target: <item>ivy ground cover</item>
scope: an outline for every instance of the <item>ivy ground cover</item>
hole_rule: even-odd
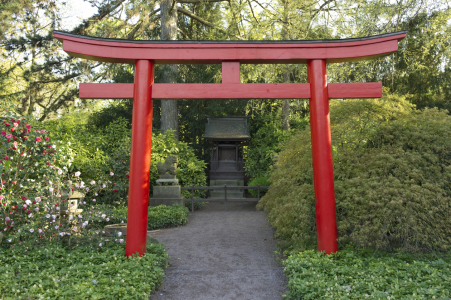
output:
[[[141,257],[137,256],[130,258],[124,257],[125,243],[119,243],[104,241],[104,245],[89,243],[70,250],[57,244],[49,244],[43,247],[26,251],[23,246],[10,249],[0,248],[0,299],[9,299],[147,299],[152,291],[160,285],[164,277],[163,269],[166,265],[168,257],[162,244],[154,243],[147,243],[147,253]]]
[[[285,271],[288,281],[288,299],[451,299],[451,255],[411,254],[377,252],[360,250],[343,250],[331,256],[312,250],[301,252],[293,252],[284,263]]]

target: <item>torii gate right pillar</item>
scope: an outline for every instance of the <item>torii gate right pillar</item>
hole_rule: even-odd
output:
[[[312,149],[316,215],[316,222],[318,246],[318,251],[323,251],[327,254],[333,253],[338,251],[335,201],[333,166],[331,135],[328,88],[327,80],[326,65],[326,60],[312,60],[307,63],[311,95],[309,104],[310,110],[310,118]]]

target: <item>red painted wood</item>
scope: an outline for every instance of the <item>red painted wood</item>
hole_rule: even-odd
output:
[[[157,99],[251,99],[275,99],[284,98],[293,99],[310,98],[310,85],[306,83],[259,84],[194,84],[182,83],[178,84],[164,83],[153,83],[152,99]],[[133,84],[101,83],[82,83],[80,86],[80,98],[89,99],[122,99],[133,98]]]
[[[310,117],[312,148],[313,167],[315,198],[318,250],[323,251],[327,254],[333,253],[338,251],[336,218],[334,184],[330,120],[326,65],[326,60],[313,60],[308,63],[308,78],[311,85],[310,112]]]
[[[284,44],[225,44],[221,43],[201,44],[192,43],[154,44],[150,43],[136,44],[121,42],[108,42],[92,40],[85,38],[72,38],[59,34],[54,35],[63,40],[63,50],[73,56],[97,61],[119,63],[133,63],[138,59],[151,59],[157,64],[218,64],[224,61],[238,61],[242,63],[305,63],[312,59],[324,59],[328,62],[340,62],[353,61],[385,56],[397,51],[397,42],[405,36],[405,34],[350,43],[346,42],[299,44],[288,43]]]
[[[238,62],[222,62],[222,83],[233,84],[237,84],[241,82],[240,79],[240,63]]]
[[[316,48],[320,47],[329,48],[334,48],[338,45],[341,47],[347,47],[371,44],[394,40],[400,41],[406,37],[406,33],[402,32],[395,33],[389,36],[372,36],[364,38],[355,39],[335,40],[309,40],[289,41],[290,42],[280,41],[275,42],[273,41],[235,41],[187,41],[165,42],[149,40],[147,41],[141,41],[122,39],[105,39],[82,35],[75,35],[68,33],[59,31],[55,31],[53,36],[61,42],[68,41],[81,42],[87,44],[114,47],[143,48],[179,48],[183,49],[192,48],[246,48],[250,47],[259,48],[296,48],[300,47],[309,48]]]
[[[134,87],[134,83],[79,83],[79,98],[84,99],[133,99]]]
[[[147,60],[138,60],[135,65],[135,75],[133,103],[132,132],[131,149],[128,210],[127,223],[126,256],[129,257],[137,252],[140,256],[146,252],[148,209],[150,168],[152,131],[152,114],[153,110],[152,97],[152,85],[154,81],[154,64]]]
[[[348,98],[378,98],[382,97],[382,82],[377,82],[375,83],[328,83],[328,92],[329,98],[333,99],[333,98],[337,99]]]
[[[157,83],[153,85],[153,99],[230,99],[232,94],[243,93],[240,97],[242,99],[280,99],[287,98],[289,99],[310,98],[310,86],[306,84],[288,84],[242,84],[238,85],[210,84],[159,84]],[[79,97],[83,99],[133,99],[133,84],[129,83],[80,83],[79,92]],[[329,83],[328,88],[329,98],[373,98],[382,97],[382,83]]]

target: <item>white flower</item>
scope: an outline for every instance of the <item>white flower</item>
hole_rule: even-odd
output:
[[[11,243],[12,241],[12,239],[9,239],[8,242]]]
[[[42,230],[40,229],[37,230],[39,231],[37,232],[42,233]]]
[[[93,195],[98,196],[98,194],[96,193]]]
[[[27,216],[30,218],[34,215],[31,213]]]
[[[106,221],[109,222],[109,218],[106,218]]]
[[[35,166],[38,166],[39,165],[37,161],[35,164]]]
[[[49,181],[49,184],[52,185],[52,181]]]
[[[47,213],[46,218],[50,218],[50,215],[48,214]]]
[[[56,211],[57,209],[59,212],[60,208],[61,207],[56,207]]]
[[[69,219],[72,220],[73,218],[72,214],[71,216],[70,214]]]
[[[122,223],[124,223],[123,219],[121,222]]]
[[[71,145],[70,141],[69,143],[68,141],[68,145]]]
[[[101,217],[104,218],[107,216],[104,214],[102,214]]]
[[[122,232],[118,232],[118,237],[122,236]]]
[[[109,173],[111,174],[109,175],[114,176],[114,173],[112,172]]]
[[[7,215],[7,217],[5,217],[5,221],[7,222],[11,220],[10,219]]]
[[[86,184],[82,181],[81,180],[80,187],[80,188],[84,188],[85,187],[84,184]]]
[[[26,208],[27,206],[28,205],[24,204],[23,207]]]
[[[56,145],[52,145],[52,148],[56,149]]]
[[[49,191],[52,192],[53,192],[54,189],[51,187],[49,187]]]
[[[52,218],[55,219],[56,219],[56,215],[52,215]]]
[[[80,218],[81,220],[82,216],[81,213],[80,215],[79,213],[78,218]]]
[[[99,247],[102,247],[102,243],[99,243]]]
[[[106,184],[103,184],[102,187],[105,188],[106,186]]]
[[[60,235],[63,236],[66,234],[63,232],[61,232]]]
[[[85,191],[89,191],[89,188],[88,187],[84,188],[87,190]]]
[[[90,182],[91,185],[95,185],[96,182],[94,180]]]
[[[61,169],[58,169],[58,174],[61,175],[63,173]]]
[[[29,200],[25,200],[25,202],[27,205],[31,205],[32,202]]]
[[[96,202],[96,199],[91,200],[94,202]]]
[[[73,230],[76,231],[77,231],[77,227],[73,227]]]
[[[32,229],[28,230],[32,233],[34,232],[34,229]]]
[[[39,207],[37,207],[33,210],[38,211],[39,211]]]
[[[57,225],[53,228],[58,229],[60,227]]]
[[[74,175],[77,177],[79,177],[81,174],[81,172],[77,171],[77,173],[76,171]],[[69,165],[70,167],[70,164]]]
[[[36,202],[40,202],[41,201],[41,197],[36,197],[35,200]]]
[[[119,241],[120,243],[124,243],[122,242],[125,240],[121,239]]]

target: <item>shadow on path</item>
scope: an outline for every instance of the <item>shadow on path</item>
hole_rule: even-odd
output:
[[[266,213],[255,210],[255,203],[232,203],[228,202],[226,211],[223,203],[209,203],[201,210],[190,214],[188,224],[182,227],[151,231],[147,235],[165,244],[165,248],[171,257],[169,266],[165,272],[166,276],[160,290],[151,295],[150,300],[166,299],[171,300],[230,300],[234,299],[247,300],[273,300],[282,299],[282,295],[286,290],[286,279],[281,266],[276,261],[273,253],[277,250],[276,242],[273,237],[274,231],[267,223]]]

